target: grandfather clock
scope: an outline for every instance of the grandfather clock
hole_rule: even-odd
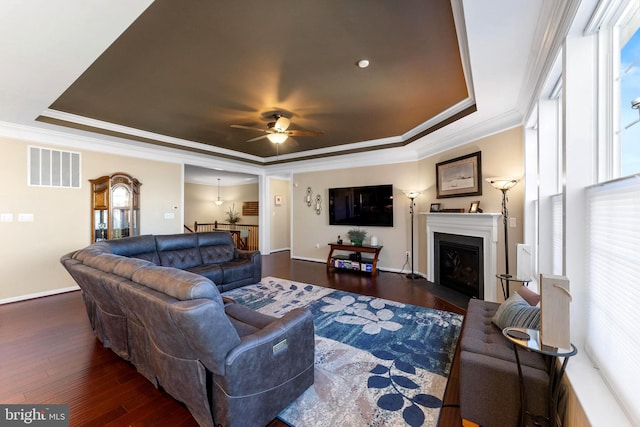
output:
[[[116,173],[112,175],[89,180],[91,184],[91,236],[92,242],[135,236],[140,234],[140,199],[139,194],[141,182],[125,173]]]

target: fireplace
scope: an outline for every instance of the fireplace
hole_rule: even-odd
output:
[[[424,213],[426,220],[427,244],[426,248],[427,254],[427,280],[437,283],[435,276],[436,266],[435,260],[436,254],[435,233],[481,238],[482,242],[479,251],[479,261],[482,267],[477,270],[482,279],[478,279],[478,297],[488,301],[497,302],[498,285],[496,277],[497,261],[498,221],[502,214],[497,213],[451,213],[440,212],[436,213]],[[468,241],[462,244],[469,245]]]
[[[483,239],[479,237],[440,233],[434,233],[434,251],[435,283],[458,291],[475,298],[484,299],[483,249]]]

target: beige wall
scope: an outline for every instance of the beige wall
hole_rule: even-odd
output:
[[[290,214],[291,204],[291,188],[290,181],[273,178],[269,178],[269,183],[270,193],[267,199],[271,205],[270,226],[270,247],[271,251],[285,250],[290,248],[291,224]],[[275,204],[275,196],[280,196],[281,202],[280,206]]]
[[[405,251],[409,249],[408,240],[410,224],[408,218],[409,200],[403,195],[402,190],[413,189],[418,177],[418,162],[408,162],[407,163],[294,174],[293,179],[293,231],[292,256],[308,259],[326,260],[329,250],[327,243],[336,241],[338,234],[346,241],[346,235],[351,226],[337,226],[329,225],[328,214],[328,188],[339,187],[392,184],[394,192],[394,227],[361,227],[368,231],[368,238],[374,235],[378,237],[379,244],[384,246],[380,256],[378,266],[382,268],[401,270],[405,260]],[[318,193],[322,199],[322,212],[318,216],[314,209],[315,201],[310,208],[304,203],[307,187],[311,187],[314,199]]]
[[[468,209],[472,201],[479,200],[481,209],[485,212],[502,213],[502,193],[484,180],[491,177],[504,176],[522,178],[524,174],[524,152],[521,127],[516,127],[426,159],[421,161],[419,167],[421,175],[425,176],[428,184],[421,196],[417,199],[419,211],[424,212],[429,211],[431,203],[441,203],[443,208],[463,208]],[[482,163],[482,180],[483,190],[481,196],[475,196],[437,199],[435,164],[472,153],[481,151]],[[516,244],[523,242],[523,228],[524,182],[520,181],[513,189],[508,191],[508,201],[509,217],[516,220],[516,228],[508,228],[509,236],[509,256],[510,272],[515,275],[516,267]],[[425,272],[427,264],[426,231],[426,221],[423,215],[420,220],[420,234],[421,238],[420,253],[420,271]],[[497,272],[505,272],[504,254],[503,223],[500,217],[499,222],[498,245],[498,259]],[[503,294],[499,291],[498,298]]]
[[[327,208],[328,188],[365,185],[392,184],[394,188],[394,227],[365,227],[370,235],[375,235],[384,247],[380,256],[379,266],[384,269],[398,270],[410,268],[405,265],[405,252],[410,250],[410,230],[409,201],[401,190],[418,190],[422,192],[417,201],[414,244],[416,272],[426,273],[427,260],[425,216],[417,213],[428,211],[431,203],[441,203],[444,208],[468,208],[471,202],[478,200],[484,212],[501,212],[501,193],[483,180],[488,177],[499,176],[523,176],[524,166],[522,136],[522,128],[517,127],[420,161],[387,165],[295,174],[293,178],[293,233],[292,256],[309,259],[325,260],[328,253],[328,242],[335,241],[338,235],[345,236],[350,226],[329,226]],[[437,199],[435,169],[437,163],[472,153],[480,150],[482,154],[482,174],[483,194],[479,196]],[[522,241],[523,191],[525,186],[521,183],[508,193],[510,216],[516,218],[517,228],[509,228],[510,238],[510,269],[515,273],[515,244]],[[323,213],[319,216],[303,203],[307,187],[311,187],[314,195],[319,193],[323,200]],[[503,238],[499,232],[498,271],[504,271]]]
[[[227,221],[225,213],[232,207],[241,215],[240,224],[258,225],[258,216],[242,216],[242,203],[248,201],[259,201],[259,189],[257,183],[244,185],[220,186],[220,199],[225,202],[220,206],[215,205],[218,194],[218,190],[217,186],[187,183],[185,183],[184,188],[185,210],[185,224],[193,229],[194,224],[196,221],[200,223],[212,223],[215,221],[226,223]]]
[[[13,222],[0,222],[0,301],[16,299],[28,295],[46,294],[58,289],[74,286],[74,282],[59,263],[59,259],[63,254],[90,244],[90,190],[87,180],[120,171],[127,173],[141,180],[141,230],[143,234],[181,232],[182,169],[180,165],[78,150],[68,150],[81,152],[81,189],[34,187],[27,186],[27,142],[0,138],[0,212],[13,214]],[[34,215],[34,222],[18,222],[19,213],[29,213]],[[164,213],[174,213],[174,219],[164,219]],[[43,144],[32,144],[41,147],[47,147]]]

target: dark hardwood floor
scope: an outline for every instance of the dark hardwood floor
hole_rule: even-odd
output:
[[[0,306],[0,404],[70,404],[70,426],[197,426],[186,408],[163,391],[155,388],[129,364],[101,345],[92,333],[79,291]],[[384,298],[406,303],[464,314],[468,298],[429,283],[425,279],[413,281],[398,273],[381,272],[375,277],[343,271],[326,271],[325,264],[290,259],[289,251],[263,256],[263,277],[271,276]],[[445,407],[441,411],[439,427],[460,427],[458,365],[456,357],[444,400]],[[269,427],[287,426],[275,419]]]

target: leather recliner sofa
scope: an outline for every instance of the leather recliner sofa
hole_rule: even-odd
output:
[[[119,241],[101,242],[63,256],[61,262],[80,287],[95,336],[122,358],[130,362],[149,380],[186,405],[200,426],[264,426],[314,382],[314,330],[312,314],[306,309],[295,309],[279,319],[261,314],[231,301],[225,301],[212,281],[205,276],[173,267],[154,265],[163,251],[147,252],[148,236],[133,241],[135,247],[124,245],[113,249],[121,255],[111,254],[111,244]],[[135,253],[140,257],[125,256]]]

